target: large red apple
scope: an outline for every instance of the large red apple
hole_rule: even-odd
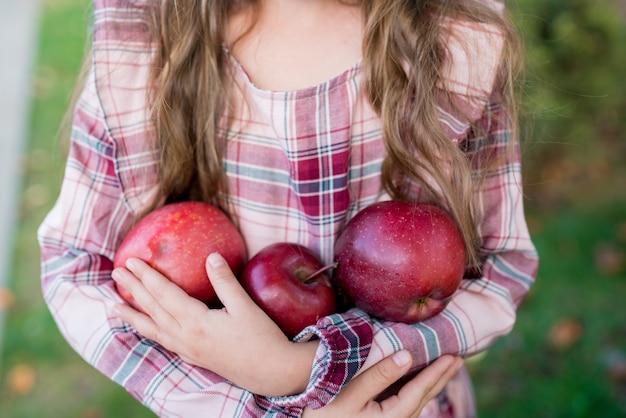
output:
[[[338,284],[357,307],[375,316],[397,322],[414,323],[438,314],[443,310],[460,284],[464,273],[466,261],[466,251],[463,239],[454,222],[447,212],[433,205],[403,201],[385,201],[368,206],[350,220],[336,241],[335,250],[335,260],[337,266],[334,272]]]
[[[165,205],[149,213],[136,224],[125,237],[114,257],[114,268],[123,267],[128,258],[139,258],[146,262],[184,290],[191,296],[213,306],[219,305],[219,301],[206,273],[205,262],[208,255],[214,252],[219,252],[236,275],[240,273],[246,261],[247,251],[243,238],[237,229],[224,212],[215,206],[201,202],[187,201]],[[117,286],[118,292],[129,303],[134,304],[132,296],[123,287]]]
[[[250,259],[243,271],[241,277],[241,283],[252,298],[282,330],[291,339],[307,326],[315,324],[319,318],[335,313],[336,305],[335,296],[329,275],[315,253],[306,247],[293,243],[275,243],[264,248]]]

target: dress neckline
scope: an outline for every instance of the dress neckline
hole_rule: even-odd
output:
[[[240,77],[248,88],[251,91],[257,96],[263,98],[283,98],[286,96],[294,96],[298,98],[304,98],[316,95],[321,91],[327,92],[348,82],[355,81],[356,77],[361,73],[361,59],[350,67],[339,74],[323,82],[306,87],[289,90],[273,90],[261,88],[254,83],[244,67],[231,52],[229,48],[224,45],[223,48],[234,69],[235,76]]]

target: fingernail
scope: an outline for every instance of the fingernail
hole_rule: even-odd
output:
[[[128,259],[125,264],[128,269],[132,271],[134,270],[135,266],[135,264],[132,259]]]
[[[119,270],[120,269],[115,269],[114,271],[113,269],[112,276],[113,280],[118,281],[121,279],[121,274]]]
[[[208,262],[212,268],[217,268],[222,266],[226,263],[222,256],[218,253],[213,253],[208,256]]]
[[[456,364],[455,362],[454,366],[457,371],[463,367],[464,363],[464,362],[463,358],[458,357],[456,360]]]
[[[397,366],[402,367],[408,364],[412,361],[411,355],[408,351],[404,350],[394,353],[392,359]]]

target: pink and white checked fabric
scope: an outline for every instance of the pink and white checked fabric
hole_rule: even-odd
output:
[[[436,317],[418,324],[400,324],[380,321],[357,309],[320,319],[317,325],[302,331],[297,340],[319,338],[320,343],[306,392],[292,397],[263,398],[235,386],[214,373],[182,362],[176,355],[137,334],[110,311],[120,299],[110,278],[113,254],[136,215],[149,200],[156,185],[158,155],[145,107],[145,82],[153,51],[144,29],[145,17],[139,1],[95,0],[94,9],[93,67],[75,110],[70,149],[60,197],[38,231],[42,257],[42,288],[48,306],[66,340],[83,358],[162,417],[197,417],[300,416],[303,407],[326,405],[354,375],[403,347],[412,351],[416,370],[445,353],[471,355],[485,349],[514,325],[517,306],[532,285],[538,261],[524,220],[519,152],[488,175],[483,189],[476,193],[485,215],[480,227],[483,249],[488,253],[481,278],[465,280],[447,309]],[[231,198],[251,255],[271,242],[294,241],[314,249],[326,262],[331,261],[334,240],[343,225],[359,210],[376,201],[388,198],[381,187],[380,166],[385,153],[379,120],[362,93],[360,63],[325,83],[298,91],[272,92],[255,88],[239,64],[230,57],[241,106],[231,129],[224,166],[230,181]],[[486,71],[470,87],[467,64],[472,61],[467,56],[449,64],[447,85],[489,128],[488,138],[472,138],[469,123],[441,107],[440,120],[451,140],[460,143],[488,143],[491,150],[503,149],[513,139],[494,117],[501,109],[489,101],[491,77]],[[423,416],[441,415],[450,401],[459,417],[473,414],[467,378],[462,374],[447,388],[447,396],[431,402]],[[495,46],[491,54],[478,57],[487,69],[497,64],[499,54],[492,34],[484,37],[485,27],[464,25],[458,30],[487,47],[465,50],[479,53]]]

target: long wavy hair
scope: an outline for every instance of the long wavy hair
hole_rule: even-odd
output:
[[[382,167],[382,181],[391,198],[409,199],[412,184],[420,184],[431,202],[437,202],[451,213],[465,238],[469,265],[476,264],[480,256],[477,226],[480,216],[476,211],[474,201],[480,177],[475,175],[477,166],[483,177],[494,161],[478,152],[469,153],[445,135],[438,116],[438,104],[442,99],[439,83],[446,50],[443,20],[449,17],[497,25],[505,37],[504,58],[497,79],[496,91],[508,129],[516,130],[519,71],[521,67],[520,40],[513,26],[504,16],[485,5],[485,0],[364,0],[355,2],[355,7],[361,7],[365,23],[362,64],[365,91],[374,109],[380,117],[387,152]],[[228,182],[223,170],[224,136],[222,130],[232,108],[229,70],[223,43],[226,24],[230,16],[245,7],[259,7],[255,0],[164,0],[152,3],[152,27],[157,49],[150,87],[149,101],[161,153],[159,190],[153,205],[165,202],[189,199],[211,202],[228,211]],[[486,138],[485,123],[477,123],[472,128],[476,138]]]

